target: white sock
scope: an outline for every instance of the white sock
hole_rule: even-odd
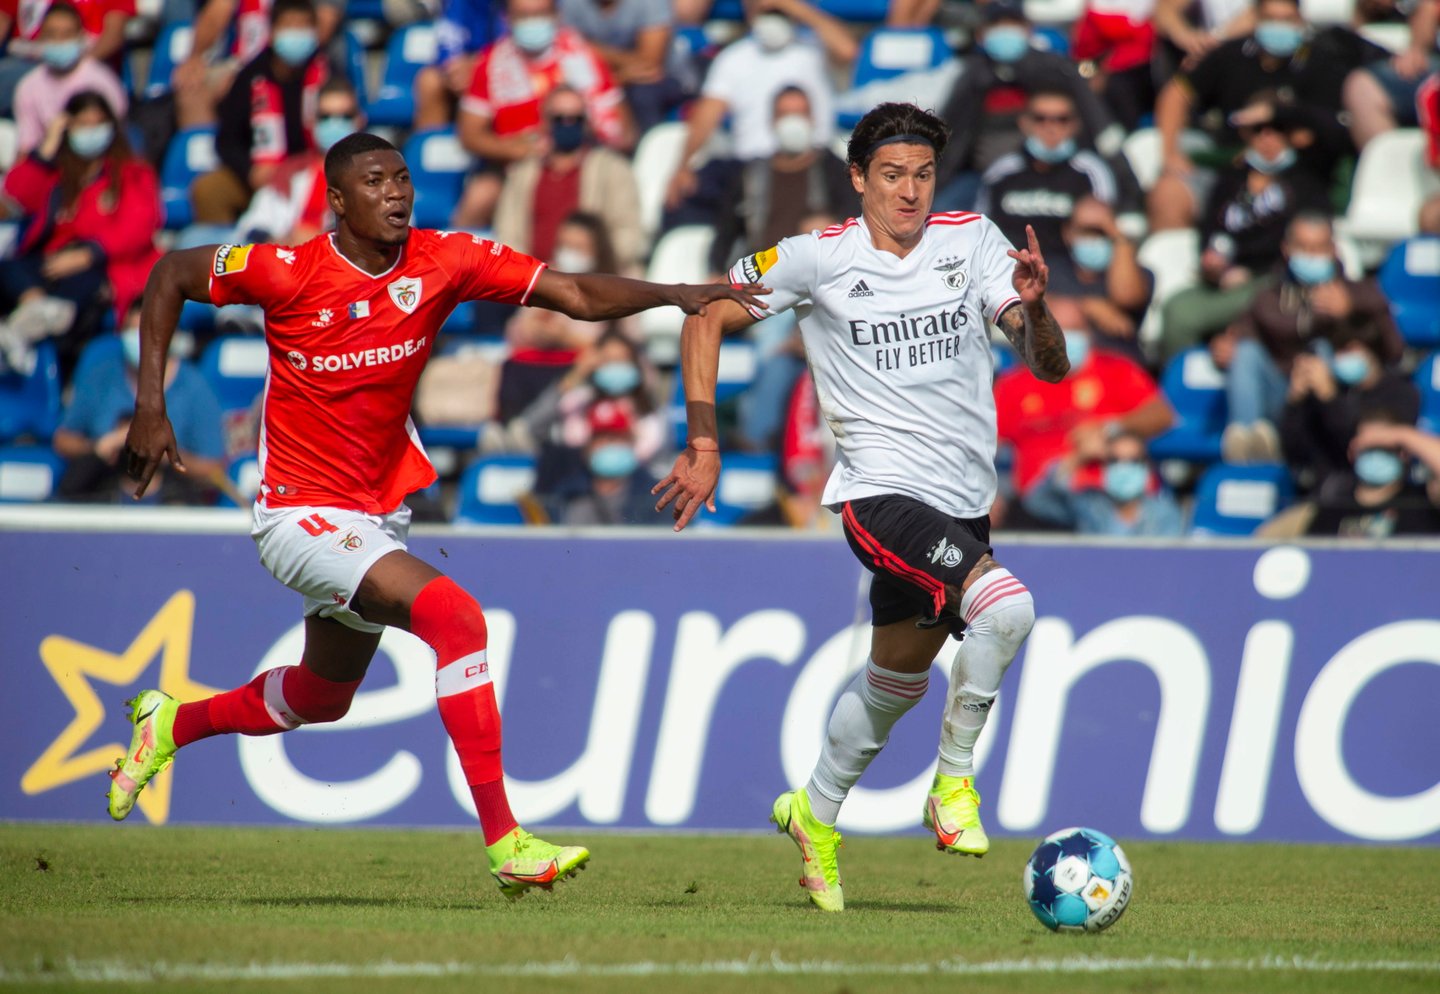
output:
[[[837,701],[827,728],[827,739],[807,788],[812,813],[824,824],[834,825],[847,794],[885,744],[896,721],[923,697],[928,686],[928,669],[921,673],[902,673],[884,669],[868,659],[866,665],[854,678]]]
[[[973,777],[973,752],[1005,673],[1033,626],[1035,620],[1033,598],[1023,584],[1004,568],[986,573],[967,590],[959,609],[968,626],[952,665],[950,691],[940,740],[938,772],[947,776]]]

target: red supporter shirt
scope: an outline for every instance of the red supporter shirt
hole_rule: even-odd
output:
[[[623,95],[604,62],[584,38],[572,29],[561,26],[550,50],[538,56],[528,56],[507,36],[480,51],[468,91],[461,101],[462,109],[491,121],[491,126],[497,137],[519,134],[541,126],[543,100],[555,86],[563,82],[578,91],[585,102],[588,123],[597,137],[606,145],[617,146],[624,137],[620,111]]]
[[[1028,369],[1016,369],[1002,376],[994,386],[999,438],[1014,446],[1016,483],[1022,493],[1027,492],[1054,460],[1068,452],[1068,433],[1081,423],[1124,416],[1160,394],[1157,384],[1139,365],[1122,356],[1092,349],[1085,363],[1055,385],[1038,380]]]
[[[11,34],[13,38],[31,41],[37,39],[42,21],[53,0],[0,0],[0,13],[10,16],[12,23]],[[71,4],[78,10],[86,33],[93,40],[101,33],[105,16],[113,12],[124,14],[128,18],[136,15],[135,0],[70,0]]]
[[[270,360],[264,393],[259,455],[262,482],[258,501],[267,507],[322,506],[382,514],[395,510],[407,494],[429,485],[436,477],[410,417],[414,390],[443,322],[461,300],[484,299],[523,305],[545,264],[504,246],[466,233],[413,229],[394,267],[375,277],[361,270],[338,253],[328,233],[293,249],[266,244],[220,246],[209,283],[213,304],[251,303],[263,307]]]

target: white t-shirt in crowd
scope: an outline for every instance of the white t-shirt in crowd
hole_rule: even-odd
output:
[[[773,101],[782,89],[793,86],[803,89],[809,97],[815,129],[814,144],[827,146],[833,134],[833,95],[822,50],[816,45],[802,39],[776,51],[768,51],[748,35],[727,47],[714,58],[702,88],[702,95],[723,101],[729,110],[734,157],[742,161],[770,157],[776,150],[773,129]]]
[[[773,291],[764,301],[774,313],[794,306],[823,415],[838,441],[838,460],[822,496],[832,510],[847,500],[890,493],[907,494],[953,516],[971,518],[987,514],[996,494],[996,418],[992,384],[994,360],[986,324],[1019,299],[1012,286],[1013,261],[1006,254],[1012,247],[989,218],[965,211],[929,215],[920,244],[903,259],[875,247],[865,222],[857,217],[822,231],[784,239],[775,247],[741,259],[730,271],[731,282],[762,282]]]

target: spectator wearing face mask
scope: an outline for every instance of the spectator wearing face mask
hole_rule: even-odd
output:
[[[568,374],[574,364],[606,331],[615,327],[613,323],[582,321],[554,311],[538,308],[519,308],[506,324],[506,340],[511,351],[501,369],[497,414],[501,424],[507,424],[527,410],[541,393]],[[576,213],[568,216],[555,233],[549,265],[557,271],[575,273],[615,273],[615,260],[604,223],[594,214]]]
[[[1019,5],[1006,0],[984,4],[977,50],[962,59],[962,74],[941,115],[951,129],[951,138],[937,167],[936,211],[974,208],[982,174],[1005,155],[1019,150],[1025,138],[1017,129],[1031,93],[1061,93],[1070,96],[1071,112],[1078,117],[1075,140],[1080,147],[1098,147],[1107,154],[1117,152],[1122,135],[1104,104],[1080,76],[1075,63],[1065,56],[1038,50],[1030,46],[1030,25]]]
[[[1335,252],[1332,223],[1324,214],[1302,213],[1289,223],[1282,248],[1283,262],[1276,268],[1273,285],[1261,290],[1243,314],[1212,349],[1219,349],[1218,361],[1228,368],[1229,421],[1222,444],[1223,455],[1230,462],[1275,461],[1281,457],[1276,426],[1288,393],[1294,390],[1294,365],[1310,352],[1324,364],[1351,323],[1373,328],[1375,354],[1388,366],[1398,362],[1405,348],[1382,291],[1373,280],[1348,281],[1340,271]],[[1321,372],[1319,366],[1302,364],[1302,381],[1308,384]]]
[[[1290,103],[1308,113],[1317,148],[1327,150],[1324,179],[1342,156],[1353,151],[1341,117],[1343,80],[1349,71],[1385,56],[1385,51],[1342,25],[1314,30],[1302,16],[1298,0],[1256,0],[1256,22],[1253,34],[1221,43],[1190,68],[1182,69],[1162,90],[1155,106],[1155,124],[1163,142],[1164,170],[1149,194],[1149,212],[1152,231],[1192,226],[1214,175],[1198,167],[1181,148],[1180,136],[1193,120],[1207,129],[1222,149],[1233,148],[1238,138],[1235,114],[1265,92],[1285,94]]]
[[[728,115],[733,158],[741,162],[766,159],[776,151],[777,136],[773,126],[774,100],[782,90],[792,87],[803,89],[809,99],[816,146],[828,145],[833,132],[833,95],[827,62],[848,67],[858,55],[858,46],[844,24],[803,0],[745,0],[744,9],[750,32],[721,51],[711,64],[699,96],[690,109],[685,143],[679,165],[667,189],[666,206],[672,210],[697,191],[697,177],[690,164]],[[809,28],[815,40],[797,35],[797,25]]]
[[[709,260],[711,273],[724,273],[734,258],[760,251],[801,230],[801,219],[819,214],[847,217],[853,214],[858,203],[846,163],[827,148],[817,144],[817,130],[808,94],[799,87],[786,87],[774,98],[773,116],[776,151],[768,157],[735,164],[722,195]]]
[[[101,93],[120,118],[127,113],[127,97],[119,80],[111,68],[87,52],[87,39],[80,13],[74,6],[62,0],[57,0],[46,11],[38,33],[41,64],[22,77],[15,91],[14,114],[17,131],[17,151],[22,157],[39,144],[49,123],[61,114],[67,101],[77,93],[87,90]]]
[[[94,91],[83,91],[68,99],[63,113],[52,120],[43,141],[6,176],[0,190],[0,217],[26,218],[17,256],[0,264],[0,312],[9,315],[0,329],[0,346],[13,365],[26,365],[34,340],[57,334],[63,372],[67,373],[83,344],[99,331],[107,308],[122,314],[140,293],[159,254],[154,239],[162,224],[158,179],[150,165],[131,152],[122,123],[105,97]]]
[[[1178,537],[1184,533],[1184,518],[1172,495],[1162,486],[1148,458],[1145,440],[1133,432],[1120,430],[1105,438],[1086,438],[1087,449],[1071,451],[1054,463],[1028,497],[1026,508],[1033,514],[1074,530],[1078,534],[1123,537]]]
[[[1440,438],[1413,426],[1399,423],[1389,413],[1377,412],[1362,418],[1349,449],[1351,464],[1350,472],[1333,476],[1322,485],[1303,533],[1313,536],[1332,536],[1375,540],[1401,535],[1432,535],[1440,533]],[[1417,464],[1427,472],[1428,483],[1414,483],[1411,471]]]
[[[1271,280],[1280,261],[1287,224],[1299,213],[1325,212],[1330,203],[1324,184],[1300,162],[1287,132],[1277,120],[1262,120],[1240,129],[1246,145],[1243,156],[1218,175],[1201,220],[1200,284],[1173,295],[1163,311],[1162,346],[1165,360],[1223,330],[1246,310],[1257,292]]]
[[[637,137],[622,92],[600,55],[580,33],[559,23],[554,0],[508,0],[506,11],[510,32],[479,53],[469,88],[461,101],[456,126],[461,146],[484,162],[481,170],[471,178],[451,220],[456,227],[481,228],[490,226],[502,185],[504,168],[528,158],[544,158],[549,151],[543,103],[553,89],[565,83],[580,95],[589,131],[602,144],[620,151],[631,149]]]
[[[327,185],[324,174],[324,157],[329,148],[341,139],[365,128],[366,118],[351,84],[346,79],[332,78],[319,91],[316,122],[313,132],[315,147],[307,153],[286,159],[263,188],[256,192],[248,208],[235,225],[233,237],[246,242],[265,241],[285,245],[298,245],[334,227],[326,195]],[[233,236],[209,228],[188,238],[191,244],[203,244],[193,239],[199,237],[208,241],[224,240]],[[188,232],[179,240],[186,243]]]
[[[664,446],[667,421],[655,402],[655,375],[632,338],[617,329],[608,328],[589,346],[582,350],[572,367],[529,406],[509,434],[530,439],[532,449],[538,450],[536,492],[554,506],[556,497],[576,492],[576,480],[586,480],[586,449],[592,437],[591,414],[600,404],[610,405],[628,418],[637,461],[649,464]]]
[[[590,408],[588,414],[590,437],[584,448],[585,473],[576,477],[569,492],[556,495],[564,507],[559,519],[564,524],[574,526],[620,525],[656,526],[666,520],[654,512],[654,497],[649,493],[657,481],[638,457],[630,413],[624,404],[610,400],[600,400]]]
[[[1077,200],[1091,196],[1114,208],[1118,198],[1118,183],[1112,168],[1096,153],[1080,146],[1081,121],[1070,93],[1058,90],[1036,90],[1029,95],[1018,125],[1025,139],[1021,149],[998,158],[984,173],[975,206],[976,211],[990,217],[1012,244],[1026,244],[1026,225],[1033,226],[1040,245],[1060,244],[1064,219],[1071,217]]]
[[[1044,499],[1031,506],[1030,495],[1055,462],[1073,454],[1084,464],[1100,457],[1107,440],[1127,431],[1147,440],[1171,427],[1175,413],[1151,376],[1142,367],[1124,356],[1093,348],[1090,332],[1082,330],[1082,320],[1076,307],[1058,300],[1051,302],[1052,312],[1064,328],[1071,372],[1058,383],[1044,383],[1024,366],[1003,374],[995,382],[995,398],[999,439],[1013,445],[1015,482],[1025,509],[1038,517],[1054,520],[1052,507]],[[1072,481],[1076,488],[1098,485],[1098,474],[1085,470]]]
[[[316,14],[312,0],[276,0],[270,11],[270,44],[241,69],[220,104],[216,146],[220,167],[197,178],[190,189],[196,223],[232,226],[247,209],[254,193],[271,181],[290,157],[306,155],[315,145],[314,131],[319,92],[331,74],[327,59],[319,53]]]
[[[130,420],[135,408],[137,375],[140,352],[140,309],[138,300],[127,311],[120,335],[122,350],[87,363],[75,383],[70,404],[66,408],[52,442],[55,453],[68,461],[57,488],[57,500],[116,502],[132,490],[120,461]],[[213,503],[215,489],[207,481],[224,473],[222,417],[219,402],[199,371],[178,357],[174,343],[165,370],[165,402],[186,472],[165,472],[158,491],[161,503]]]
[[[1112,207],[1092,196],[1083,196],[1075,201],[1072,214],[1061,224],[1061,239],[1067,252],[1052,263],[1048,298],[1073,300],[1092,333],[1097,346],[1120,353],[1143,365],[1146,361],[1138,342],[1138,332],[1153,295],[1155,276],[1138,262],[1135,245],[1119,230]]]
[[[1401,424],[1413,425],[1419,416],[1420,400],[1418,388],[1387,356],[1389,352],[1387,333],[1377,322],[1362,318],[1349,320],[1329,339],[1334,353],[1329,361],[1309,351],[1294,357],[1288,394],[1279,427],[1284,458],[1304,490],[1349,467],[1348,448],[1362,419],[1377,412],[1386,412]]]
[[[17,87],[22,78],[38,65],[50,63],[45,56],[46,40],[43,36],[46,16],[55,2],[65,3],[82,23],[82,48],[90,57],[107,66],[116,77],[121,73],[125,42],[125,25],[136,13],[135,0],[0,0],[0,106],[0,117],[12,116]]]
[[[578,211],[601,219],[614,252],[617,273],[634,274],[639,268],[647,245],[639,221],[638,190],[629,159],[590,140],[583,99],[570,85],[559,85],[546,97],[544,126],[549,130],[546,155],[524,159],[509,166],[495,212],[494,227],[497,240],[518,250],[541,258],[551,258],[557,233],[565,219]]]

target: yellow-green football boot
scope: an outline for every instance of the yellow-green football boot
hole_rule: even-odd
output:
[[[116,760],[115,768],[110,772],[111,782],[108,797],[109,816],[118,821],[125,819],[132,810],[141,791],[155,777],[172,763],[176,749],[172,733],[179,701],[158,690],[145,690],[126,703],[134,729],[127,755]]]
[[[573,846],[560,847],[539,839],[517,826],[503,838],[486,848],[490,871],[497,881],[503,894],[508,898],[517,899],[533,886],[548,891],[560,880],[573,877],[585,866],[591,855],[586,848]]]
[[[924,825],[935,833],[937,850],[948,853],[982,857],[989,851],[989,841],[979,817],[980,796],[974,787],[972,777],[954,777],[937,773],[928,796],[923,818]]]
[[[825,912],[838,912],[844,909],[842,882],[838,867],[838,850],[843,842],[841,834],[832,826],[826,825],[813,816],[806,790],[802,789],[784,792],[774,801],[771,819],[779,832],[789,835],[801,852],[803,863],[803,874],[799,882],[813,904]]]

